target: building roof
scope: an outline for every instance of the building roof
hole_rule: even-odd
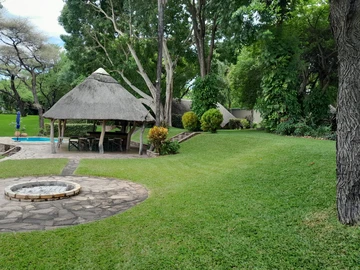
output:
[[[130,93],[123,87],[103,69],[99,68],[81,83],[65,95],[44,114],[44,118],[57,119],[76,119],[99,120],[122,120],[142,122],[150,122],[155,120],[150,113],[139,100]]]

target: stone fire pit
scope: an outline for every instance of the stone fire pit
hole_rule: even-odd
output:
[[[81,187],[79,184],[73,182],[67,181],[62,181],[51,180],[47,181],[41,181],[20,183],[9,186],[4,189],[5,198],[11,200],[36,202],[37,201],[50,201],[62,199],[70,197],[79,194]]]

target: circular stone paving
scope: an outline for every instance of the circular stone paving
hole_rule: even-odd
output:
[[[122,212],[143,201],[147,198],[148,194],[147,190],[142,186],[132,182],[108,178],[72,176],[48,176],[44,177],[31,177],[0,179],[0,232],[4,232],[25,231],[50,229],[79,224],[101,219]],[[81,190],[79,194],[62,200],[35,202],[9,200],[5,198],[4,190],[7,186],[14,185],[25,182],[38,182],[40,181],[70,181],[81,185]]]

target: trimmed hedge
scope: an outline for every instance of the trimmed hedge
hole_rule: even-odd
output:
[[[212,133],[216,133],[216,130],[219,129],[221,124],[223,120],[223,116],[219,110],[217,109],[210,109],[204,113],[201,118],[201,127],[203,131],[209,131]]]
[[[183,127],[189,131],[195,131],[199,130],[200,124],[199,120],[197,116],[193,111],[189,111],[189,112],[184,113],[182,117],[182,121]]]

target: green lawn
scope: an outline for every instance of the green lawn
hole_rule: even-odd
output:
[[[14,114],[0,114],[0,136],[5,136],[9,137],[14,136],[15,129],[16,115]],[[37,115],[36,116],[32,115],[29,115],[25,117],[21,117],[21,128],[25,126],[25,132],[30,136],[37,136],[39,132],[39,119]]]
[[[346,227],[338,223],[336,216],[335,200],[336,196],[335,155],[335,143],[330,141],[278,136],[257,131],[221,131],[216,134],[201,134],[181,144],[180,154],[150,159],[106,160],[82,160],[76,174],[115,177],[143,184],[151,193],[147,200],[124,213],[96,222],[55,230],[24,233],[0,233],[0,269],[357,269],[360,265],[360,231],[358,227]],[[8,177],[9,173],[5,174],[15,162],[6,161],[0,163],[0,177]],[[37,166],[27,174],[40,174],[44,167]],[[54,171],[57,163],[59,172],[64,165],[63,160],[52,163]],[[18,169],[30,161],[16,161]],[[22,175],[23,171],[11,170],[14,177]]]

